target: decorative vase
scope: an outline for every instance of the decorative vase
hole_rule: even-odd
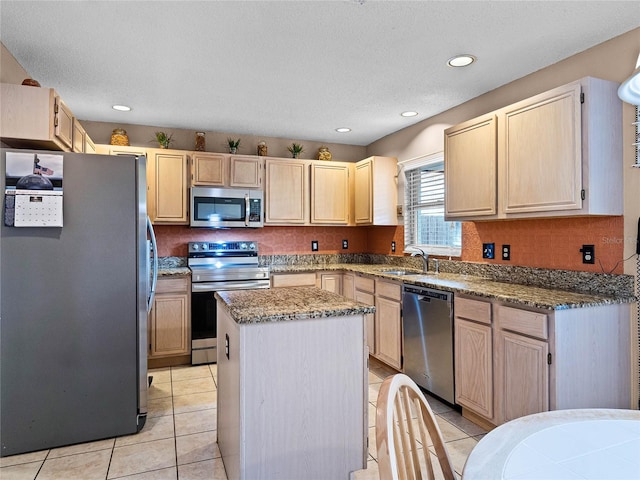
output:
[[[299,153],[297,152],[293,152],[292,154],[292,158],[297,159],[299,157]]]
[[[232,154],[236,154],[237,152],[237,147],[230,147],[230,153]]]
[[[111,145],[124,146],[129,146],[129,139],[125,130],[123,129],[113,129],[110,142]]]
[[[318,160],[331,161],[332,159],[332,155],[331,153],[326,146],[321,146],[318,151]]]
[[[267,156],[267,146],[265,142],[263,141],[258,143],[257,152],[258,156]]]
[[[196,132],[195,135],[195,151],[205,151],[205,133],[203,132]]]

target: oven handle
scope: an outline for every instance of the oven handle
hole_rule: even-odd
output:
[[[245,194],[245,226],[249,226],[250,212],[250,207],[249,194]]]
[[[257,289],[264,289],[270,287],[269,281],[263,281],[251,282],[243,281],[241,282],[225,282],[224,284],[206,283],[192,283],[192,292],[212,292],[226,290]]]

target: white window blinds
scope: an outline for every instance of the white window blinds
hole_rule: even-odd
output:
[[[411,169],[405,170],[405,247],[420,246],[429,253],[445,255],[460,255],[461,243],[461,222],[445,222],[444,217],[444,161],[439,161]]]

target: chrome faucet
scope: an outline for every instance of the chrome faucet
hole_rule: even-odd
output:
[[[410,255],[415,256],[419,256],[422,258],[423,266],[423,271],[424,273],[428,273],[429,269],[428,261],[429,259],[429,255],[421,249],[417,248],[418,247],[413,247],[414,249],[419,251],[419,253],[415,252]]]

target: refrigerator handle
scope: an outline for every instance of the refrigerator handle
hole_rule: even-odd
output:
[[[147,306],[147,313],[149,313],[151,309],[155,295],[156,287],[157,285],[158,267],[157,244],[154,230],[149,217],[147,215],[147,228],[150,235],[152,245],[153,255],[152,285],[150,290],[149,295]]]

